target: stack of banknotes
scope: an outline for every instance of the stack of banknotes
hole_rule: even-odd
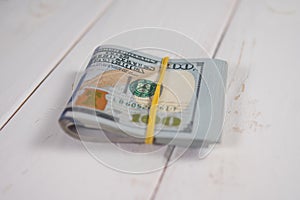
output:
[[[72,136],[87,141],[121,143],[145,143],[146,133],[152,99],[159,79],[162,58],[122,47],[110,45],[98,46],[91,56],[88,64],[59,120],[61,127]],[[227,69],[227,62],[216,59],[201,58],[197,59],[170,59],[162,82],[155,119],[155,127],[153,135],[153,144],[186,146],[191,147],[199,147],[204,144],[212,144],[220,141],[224,116],[224,104]]]

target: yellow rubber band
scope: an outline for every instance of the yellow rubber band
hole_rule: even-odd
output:
[[[161,66],[159,79],[157,83],[156,89],[152,100],[150,109],[146,135],[145,142],[145,144],[153,144],[154,136],[154,131],[156,119],[156,115],[159,98],[161,89],[161,85],[164,78],[165,72],[168,64],[169,58],[170,57],[164,57],[162,60]]]

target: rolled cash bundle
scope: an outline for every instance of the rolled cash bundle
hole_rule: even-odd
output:
[[[207,58],[201,59],[169,59],[159,90],[155,116],[151,116],[150,110],[159,79],[162,58],[117,46],[106,45],[96,48],[72,96],[59,120],[61,127],[72,136],[86,141],[123,143],[145,143],[147,136],[146,131],[151,117],[156,121],[152,137],[153,144],[176,145],[190,147],[198,147],[218,142],[220,139],[224,115],[224,105],[227,65],[225,61]]]

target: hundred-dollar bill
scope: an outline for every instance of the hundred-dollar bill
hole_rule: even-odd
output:
[[[107,45],[97,47],[92,55],[86,68],[72,96],[59,120],[61,127],[72,136],[87,141],[121,143],[145,143],[146,132],[151,103],[160,74],[161,58],[137,51],[118,46]],[[205,58],[203,59],[170,59],[167,68],[163,81],[157,109],[153,144],[162,144],[199,147],[204,144],[217,143],[220,139],[224,115],[224,102],[227,71],[227,65],[225,61],[214,59]]]

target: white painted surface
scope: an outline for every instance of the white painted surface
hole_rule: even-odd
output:
[[[242,1],[217,54],[218,57],[229,61],[229,72],[227,94],[227,102],[228,106],[222,141],[207,158],[200,160],[195,159],[197,152],[191,151],[167,170],[157,195],[157,199],[258,199],[300,199],[299,187],[300,179],[299,171],[300,167],[300,153],[299,149],[300,131],[299,121],[300,117],[300,106],[299,83],[300,63],[298,55],[300,51],[299,27],[300,21],[300,6],[299,1]]]
[[[94,22],[109,6],[111,0],[87,0],[83,1],[79,0],[75,1],[69,0],[54,0],[50,1],[42,0],[23,0],[21,1],[13,0],[11,1],[0,1],[0,64],[1,68],[0,79],[0,128],[2,127],[23,102],[46,76],[57,64]]]
[[[3,129],[0,135],[0,199],[17,199],[26,197],[26,199],[118,199],[149,199],[155,193],[161,170],[154,173],[139,175],[129,175],[112,170],[98,163],[84,148],[80,142],[73,139],[64,133],[58,126],[57,120],[66,102],[71,95],[72,83],[79,68],[93,48],[106,38],[125,30],[138,27],[153,26],[168,28],[183,32],[205,46],[211,56],[219,40],[236,1],[228,0],[216,1],[194,1],[187,4],[183,2],[171,1],[166,2],[156,1],[138,1],[129,3],[124,1],[117,2],[112,5],[92,28],[79,42],[35,92]],[[164,165],[166,161],[163,154],[152,158],[146,163],[141,163],[142,166],[155,161]],[[174,14],[184,8],[187,12],[180,12]],[[160,14],[152,14],[154,9]],[[113,152],[107,152],[114,157]]]

